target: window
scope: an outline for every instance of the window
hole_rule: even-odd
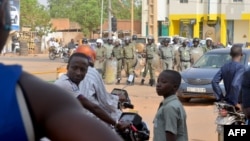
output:
[[[180,3],[188,3],[188,0],[180,0]]]
[[[233,0],[233,2],[243,2],[243,0]]]

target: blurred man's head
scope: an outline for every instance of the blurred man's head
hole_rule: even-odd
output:
[[[11,22],[10,17],[9,6],[8,4],[9,0],[0,0],[0,51],[2,50],[5,44],[8,37],[9,33],[11,29]]]
[[[237,57],[242,56],[242,47],[238,45],[235,45],[231,48],[230,53],[231,57],[233,58]]]
[[[77,84],[78,85],[81,81],[82,80],[83,80],[87,72],[89,64],[89,57],[82,53],[74,53],[70,56],[69,61],[67,67],[67,75],[71,81]]]

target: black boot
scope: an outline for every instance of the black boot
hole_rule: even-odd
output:
[[[141,85],[145,85],[144,84],[145,79],[142,79],[141,81]]]
[[[155,84],[155,79],[150,79],[150,86],[154,86]]]
[[[120,80],[122,79],[118,78],[116,84],[120,84]]]

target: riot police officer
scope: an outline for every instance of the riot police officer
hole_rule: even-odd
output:
[[[123,48],[121,46],[121,41],[120,39],[116,39],[114,42],[114,47],[112,51],[112,56],[116,58],[117,60],[117,83],[115,84],[120,84],[121,77],[122,65],[122,60],[124,56],[123,55]]]
[[[200,41],[199,38],[194,38],[193,41],[193,46],[192,46],[190,51],[191,53],[191,64],[195,63],[204,53],[204,51],[203,46],[202,48],[199,44]]]
[[[106,59],[110,59],[112,56],[112,51],[114,46],[113,43],[113,38],[111,37],[109,37],[106,44],[104,44],[104,46],[106,50]]]
[[[186,38],[183,42],[181,47],[179,48],[180,60],[181,69],[182,71],[188,68],[190,68],[191,64],[191,54],[189,46],[188,48],[189,40],[187,39]]]
[[[98,70],[101,72],[103,79],[104,77],[105,64],[106,56],[106,50],[103,46],[103,40],[101,39],[97,39],[96,44],[97,44],[96,51],[96,58],[95,65],[93,66],[97,67],[97,71]]]
[[[212,38],[208,37],[207,39],[206,37],[206,43],[204,47],[204,52],[206,52],[215,48],[213,46],[213,42]]]
[[[114,46],[113,45],[113,38],[111,37],[109,37],[106,44],[103,45],[106,51],[106,56],[105,57],[107,61],[107,59],[111,59],[112,57],[112,51]],[[103,72],[105,75],[106,69],[106,61],[104,63],[104,68]],[[105,78],[105,76],[102,77]]]
[[[127,84],[130,85],[134,84],[134,59],[135,51],[133,47],[130,42],[131,42],[131,41],[130,37],[126,36],[128,37],[125,37],[124,41],[125,43],[124,50],[123,50],[125,62],[125,66],[126,70],[125,68],[126,75],[128,78]],[[132,78],[132,81],[129,79]]]
[[[178,36],[174,36],[173,41],[172,47],[174,51],[174,60],[173,69],[177,71],[181,71],[180,64],[180,58],[179,51],[178,50],[181,45],[179,43],[179,37]]]
[[[148,42],[145,49],[144,50],[146,60],[146,64],[144,70],[141,82],[142,86],[144,84],[145,78],[147,74],[147,73],[149,69],[150,74],[150,78],[149,83],[152,87],[155,83],[155,68],[153,66],[153,61],[154,53],[157,53],[157,48],[155,42],[154,44],[154,40],[153,36],[148,36],[147,39]]]
[[[137,35],[133,35],[132,38],[132,44],[135,46],[136,45]]]
[[[168,43],[170,43],[170,39],[169,38],[165,38],[162,42],[162,46],[159,49],[160,58],[162,59],[163,70],[170,69],[172,70],[173,66],[174,53],[173,50],[172,46]]]

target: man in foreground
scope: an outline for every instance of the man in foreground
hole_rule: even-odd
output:
[[[216,99],[216,100],[220,101],[224,101],[228,103],[229,104],[236,106],[236,108],[240,109],[240,106],[238,102],[239,95],[240,93],[243,76],[244,71],[245,73],[245,68],[243,64],[241,64],[242,52],[242,48],[239,46],[234,46],[231,48],[230,55],[232,57],[232,61],[228,62],[229,63],[224,64],[214,77],[212,81],[212,86],[215,93]],[[226,93],[225,96],[223,93],[219,85],[222,79],[223,80]]]

